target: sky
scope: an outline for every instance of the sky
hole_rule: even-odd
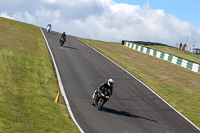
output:
[[[19,21],[36,25],[42,27],[46,27],[49,22],[52,26],[52,30],[59,32],[66,32],[66,34],[86,38],[99,40],[113,42],[121,42],[121,40],[140,41],[146,41],[163,43],[174,47],[178,42],[187,43],[188,47],[194,45],[200,49],[200,16],[199,14],[200,10],[199,6],[200,4],[200,0],[192,0],[188,1],[178,0],[33,0],[0,0],[0,16],[3,17]]]

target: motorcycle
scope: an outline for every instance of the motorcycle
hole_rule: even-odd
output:
[[[60,42],[60,44],[62,47],[65,42],[65,41],[62,36],[59,40]]]
[[[97,106],[97,109],[100,110],[101,110],[103,106],[107,101],[110,97],[110,89],[105,88],[105,89],[100,91],[96,91],[93,93],[92,100],[92,105]]]
[[[47,32],[49,33],[51,29],[51,26],[47,26]]]

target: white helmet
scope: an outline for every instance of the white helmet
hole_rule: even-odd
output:
[[[114,82],[114,80],[113,79],[109,79],[108,81],[108,85],[111,86],[113,86]]]

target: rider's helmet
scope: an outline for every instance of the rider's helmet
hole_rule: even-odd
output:
[[[108,83],[109,86],[113,86],[114,82],[114,80],[113,79],[109,79],[107,83]]]

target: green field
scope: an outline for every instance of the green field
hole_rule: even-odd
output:
[[[196,125],[200,127],[200,87],[200,74],[193,72],[189,70],[163,60],[157,58],[152,56],[147,55],[137,51],[135,51],[120,44],[121,43],[116,43],[106,42],[94,40],[79,38],[107,56],[127,70],[138,78],[151,88],[167,101],[180,112],[184,115]],[[165,51],[169,47],[162,47],[161,51]],[[189,60],[197,60],[195,57],[191,56]],[[167,53],[171,53],[169,49]],[[176,55],[176,52],[174,52],[173,55]],[[157,47],[158,50],[161,47]]]
[[[33,132],[41,133],[51,133],[56,132],[63,133],[70,132],[68,133],[75,132],[73,133],[80,132],[76,126],[71,119],[68,113],[65,105],[62,98],[60,98],[60,103],[55,103],[54,101],[59,90],[54,70],[51,59],[42,35],[40,29],[36,26],[14,21],[0,17],[0,85],[0,133],[35,133]]]

